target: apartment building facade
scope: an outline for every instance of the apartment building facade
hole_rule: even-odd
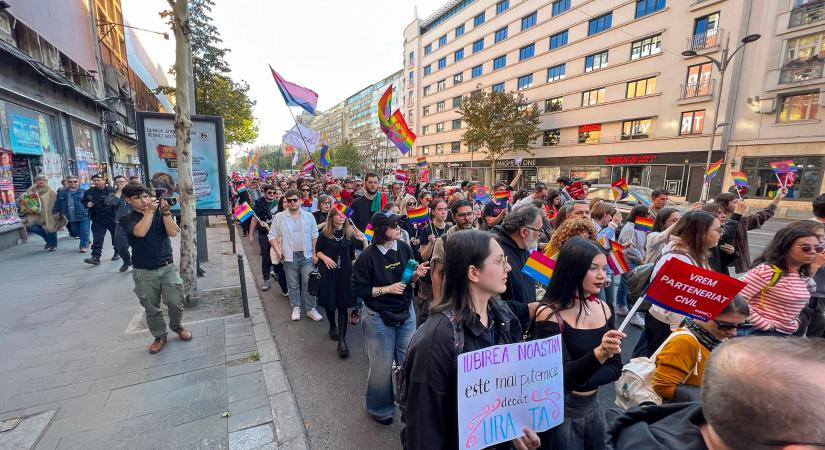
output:
[[[313,119],[309,126],[313,129],[319,132],[322,136],[326,136],[328,144],[332,147],[336,147],[342,143],[345,137],[344,131],[347,127],[345,119],[345,102],[341,102],[321,113]]]
[[[733,48],[748,32],[746,1],[740,0],[553,0],[454,0],[425,20],[415,20],[404,31],[404,105],[402,109],[418,137],[413,154],[400,162],[413,167],[414,157],[426,155],[435,176],[460,179],[478,179],[484,182],[512,179],[516,170],[515,159],[520,156],[526,184],[553,181],[560,175],[577,176],[597,184],[624,177],[632,185],[667,189],[677,196],[699,199],[714,120],[715,101],[721,94],[720,119],[725,118],[733,96],[729,81],[720,93],[717,68],[701,56],[719,57],[728,40]],[[479,88],[521,92],[540,109],[540,138],[526,151],[517,152],[492,167],[480,151],[470,151],[460,139],[465,129],[457,111],[462,97]],[[722,128],[718,128],[711,160],[723,159]],[[752,47],[740,51],[728,70],[738,72],[742,57],[751,58]],[[716,177],[711,192],[721,191],[723,178]],[[696,50],[698,56],[681,56],[684,50]]]

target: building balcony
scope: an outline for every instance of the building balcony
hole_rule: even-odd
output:
[[[692,35],[686,39],[686,50],[693,51],[700,53],[708,53],[709,51],[718,49],[720,45],[723,32],[723,29],[716,29]]]
[[[825,60],[815,57],[810,59],[791,62],[780,69],[779,84],[788,84],[814,80],[823,78],[823,68],[825,65]]]
[[[790,28],[810,24],[812,23],[825,21],[825,0],[818,0],[820,1],[811,2],[799,6],[791,10],[788,27]]]
[[[713,79],[695,83],[689,83],[680,85],[679,98],[679,103],[681,104],[690,103],[709,100],[713,93]]]

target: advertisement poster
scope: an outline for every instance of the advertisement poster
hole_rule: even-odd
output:
[[[17,223],[20,222],[17,209],[13,183],[12,162],[12,153],[8,151],[4,151],[0,150],[0,226]]]
[[[527,427],[536,432],[547,430],[562,423],[564,418],[564,399],[561,336],[557,335],[548,338],[512,344],[499,345],[461,354],[458,358],[457,371],[459,447],[464,450],[475,450],[510,441],[523,435],[522,428]]]
[[[63,163],[62,156],[59,154],[46,152],[42,155],[41,159],[43,167],[43,174],[47,177],[49,186],[56,191],[62,187],[61,182],[63,178]]]
[[[11,148],[16,154],[23,154],[38,155],[42,154],[42,149],[40,145],[40,134],[38,122],[36,119],[12,112],[9,116],[9,133]]]
[[[80,187],[88,190],[91,186],[91,176],[100,172],[99,164],[98,149],[97,130],[77,122],[72,121],[72,135],[77,165],[77,170],[76,174],[79,180]]]
[[[193,177],[196,200],[196,209],[199,214],[225,214],[228,209],[226,201],[226,189],[225,160],[223,136],[223,121],[221,117],[194,116],[191,137],[193,160]],[[141,113],[138,118],[141,157],[146,162],[148,182],[151,187],[167,189],[165,196],[179,196],[177,185],[178,180],[176,138],[173,122],[174,114]],[[179,210],[179,206],[175,206],[172,210]]]

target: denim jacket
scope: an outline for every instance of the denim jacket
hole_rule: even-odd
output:
[[[86,206],[82,204],[82,199],[86,191],[78,187],[76,191],[72,192],[67,189],[62,189],[58,191],[56,201],[53,208],[53,213],[58,213],[63,214],[69,222],[85,220],[89,218]],[[69,201],[74,202],[74,215],[70,217],[69,210]]]

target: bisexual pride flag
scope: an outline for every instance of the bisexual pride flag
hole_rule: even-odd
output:
[[[315,109],[317,104],[318,94],[309,89],[287,81],[284,79],[270,66],[271,73],[275,80],[278,88],[288,106],[298,106],[314,116],[316,113]]]

